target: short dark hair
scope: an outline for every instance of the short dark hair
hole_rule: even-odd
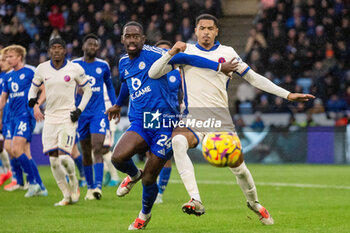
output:
[[[65,41],[61,38],[54,38],[50,40],[49,43],[49,49],[52,45],[56,44],[60,44],[64,49],[66,46],[66,45]]]
[[[196,26],[198,25],[199,21],[203,19],[208,20],[212,20],[217,28],[218,26],[218,19],[214,16],[210,14],[203,14],[199,15],[196,19]]]
[[[135,21],[131,21],[127,22],[123,27],[122,30],[122,34],[124,34],[124,29],[128,26],[134,26],[139,27],[139,30],[140,28],[142,35],[144,32],[143,26],[139,23]]]
[[[90,33],[86,35],[83,39],[83,43],[84,43],[89,39],[91,38],[97,40],[99,43],[99,39],[97,35],[93,33]]]
[[[155,46],[158,47],[160,45],[168,45],[171,49],[172,45],[171,42],[167,40],[158,40],[160,41],[156,42]]]

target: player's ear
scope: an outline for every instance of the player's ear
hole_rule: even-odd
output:
[[[219,28],[216,27],[215,32],[216,30],[215,37],[217,37],[218,36]]]

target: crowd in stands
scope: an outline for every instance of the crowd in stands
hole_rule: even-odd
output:
[[[338,113],[347,110],[350,104],[350,0],[260,0],[260,7],[252,28],[242,57],[253,69],[291,92],[302,92],[314,94],[318,99],[309,103],[287,104],[283,99],[261,92],[246,84],[239,85],[238,94],[237,113],[270,112],[306,112],[319,113],[324,111]],[[67,58],[72,59],[82,56],[81,43],[83,37],[92,32],[97,34],[101,40],[102,45],[98,56],[109,62],[117,91],[119,84],[117,64],[124,50],[120,40],[122,27],[128,20],[136,20],[143,24],[147,38],[147,43],[152,44],[161,39],[176,41],[196,42],[193,31],[195,17],[201,13],[209,13],[218,17],[222,16],[220,0],[108,0],[95,1],[91,0],[62,1],[42,0],[0,0],[0,46],[4,47],[11,44],[22,44],[28,51],[26,63],[35,66],[48,59],[47,49],[49,40],[56,37],[62,37],[67,43]]]
[[[98,57],[108,61],[113,75],[113,79],[117,91],[119,84],[117,64],[121,55],[125,52],[121,43],[121,31],[124,24],[131,19],[143,24],[147,38],[147,43],[152,45],[159,40],[164,39],[174,42],[178,40],[185,41],[195,41],[193,31],[195,17],[201,13],[208,13],[221,17],[221,4],[220,0],[122,0],[77,0],[73,1],[67,0],[54,1],[48,0],[0,0],[0,48],[13,44],[18,44],[24,46],[28,52],[26,63],[35,66],[48,59],[47,49],[49,40],[58,37],[63,38],[67,44],[67,56],[69,60],[82,56],[82,38],[89,33],[96,33],[101,40],[102,44]]]
[[[247,62],[254,70],[268,78],[275,83],[292,92],[303,92],[315,95],[317,99],[308,103],[299,103],[291,106],[282,99],[256,90],[254,94],[244,95],[249,88],[245,85],[239,86],[240,93],[243,93],[243,98],[238,95],[240,109],[241,113],[258,111],[263,112],[289,112],[294,113],[303,112],[320,113],[326,111],[330,117],[342,117],[350,107],[350,0],[261,0],[259,13],[258,13],[246,44],[245,51],[243,56]]]

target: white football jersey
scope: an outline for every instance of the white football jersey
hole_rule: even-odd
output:
[[[229,110],[227,89],[229,80],[229,77],[222,73],[207,69],[199,68],[188,65],[182,65],[185,85],[186,89],[184,94],[187,95],[187,101],[189,113],[189,118],[198,119],[205,121],[210,118],[222,121],[222,126],[219,130],[223,131],[234,130],[232,119]],[[238,74],[242,76],[251,68],[241,60],[239,56],[232,47],[221,45],[218,43],[210,50],[206,50],[195,44],[187,44],[187,47],[185,51],[186,54],[196,55],[207,58],[207,59],[221,63],[230,61],[235,57],[239,62]]]
[[[78,64],[68,61],[63,67],[58,70],[54,68],[50,61],[46,61],[48,62],[41,63],[37,68],[34,75],[33,83],[38,86],[43,83],[45,87],[46,97],[45,122],[53,124],[59,124],[67,122],[71,122],[70,117],[70,112],[76,109],[75,102],[76,93],[78,85],[83,86],[87,84],[88,80],[85,76],[85,72],[83,68]]]

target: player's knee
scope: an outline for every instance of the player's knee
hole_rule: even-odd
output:
[[[157,177],[158,176],[151,173],[144,173],[142,179],[142,184],[146,186],[151,185],[155,183],[156,183]]]
[[[55,169],[59,167],[60,165],[60,161],[58,157],[56,157],[50,156],[50,167],[51,165],[52,169]]]
[[[187,143],[188,145],[186,137],[183,135],[179,134],[175,136],[172,139],[172,145],[174,150],[175,150],[181,147],[186,147]]]

